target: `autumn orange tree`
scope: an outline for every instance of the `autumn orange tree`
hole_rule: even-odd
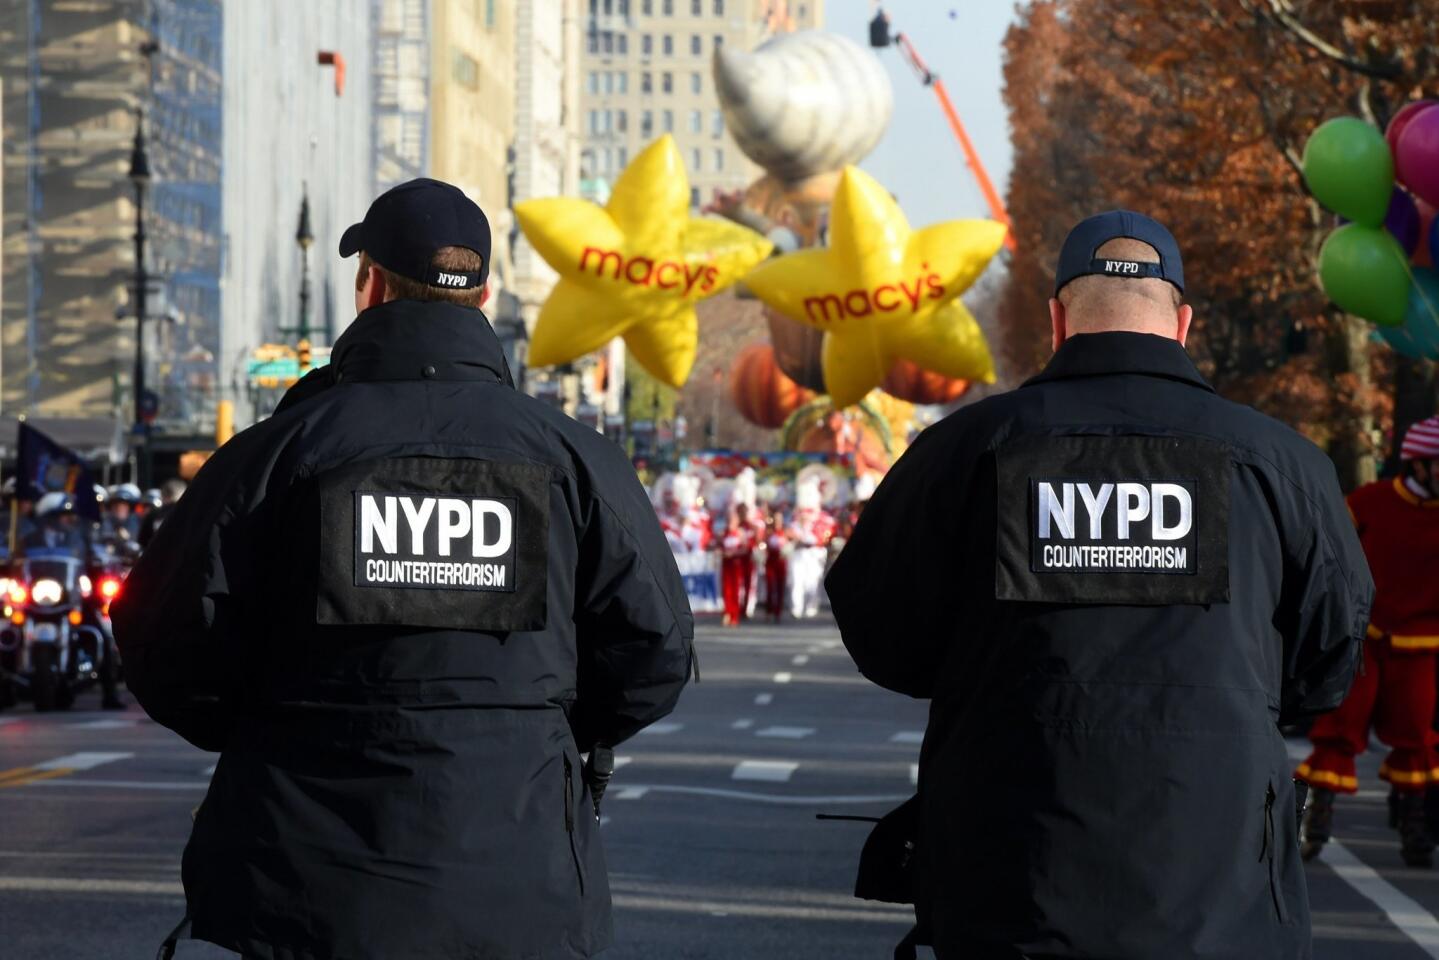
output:
[[[1296,425],[1329,450],[1347,487],[1370,477],[1383,429],[1396,417],[1403,422],[1433,411],[1433,380],[1427,366],[1398,360],[1371,342],[1369,326],[1329,305],[1315,279],[1316,252],[1335,222],[1310,199],[1299,171],[1303,144],[1315,127],[1331,116],[1353,113],[1381,127],[1403,102],[1439,92],[1439,21],[1429,0],[1030,0],[1006,39],[1005,93],[1016,151],[1008,199],[1018,246],[1000,309],[1002,359],[1010,376],[1022,376],[1042,366],[1048,350],[1046,299],[1052,291],[1054,260],[1067,228],[1084,216],[1118,206],[1156,215],[1174,231],[1184,252],[1188,297],[1198,316],[1190,350],[1218,389]]]

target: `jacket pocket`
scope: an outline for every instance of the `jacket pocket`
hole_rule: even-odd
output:
[[[575,778],[573,765],[567,753],[563,758],[564,798],[564,823],[581,896],[585,894],[585,881],[583,859],[580,853],[576,831],[577,823],[576,819]]]
[[[1275,819],[1275,806],[1278,799],[1272,781],[1266,787],[1264,819],[1264,832],[1260,860],[1267,866],[1269,886],[1278,921],[1282,924],[1289,924],[1289,915],[1285,900],[1280,874],[1281,867],[1277,854],[1277,837]]]

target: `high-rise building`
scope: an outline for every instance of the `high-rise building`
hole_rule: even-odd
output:
[[[776,29],[813,29],[823,23],[823,0],[585,0],[585,51],[582,62],[583,173],[591,182],[612,181],[637,153],[663,133],[673,134],[685,160],[694,208],[710,202],[716,193],[743,189],[760,176],[759,169],[744,156],[727,133],[714,88],[711,57],[724,44],[750,50]]]
[[[221,0],[150,0],[149,4],[43,3],[38,0],[13,0],[0,5],[0,80],[4,80],[3,299],[0,303],[0,404],[6,413],[86,418],[129,417],[136,323],[129,313],[133,297],[135,208],[129,161],[139,114],[143,114],[153,184],[145,197],[148,267],[156,280],[147,302],[148,383],[160,393],[179,358],[217,354],[220,340],[221,187]]]

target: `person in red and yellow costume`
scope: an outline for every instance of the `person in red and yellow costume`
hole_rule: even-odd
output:
[[[1435,842],[1425,820],[1424,797],[1430,784],[1439,785],[1439,756],[1433,724],[1436,706],[1436,653],[1439,649],[1439,416],[1412,425],[1401,447],[1402,475],[1362,486],[1347,499],[1377,588],[1361,670],[1341,707],[1317,720],[1309,735],[1315,748],[1294,775],[1311,786],[1311,801],[1304,820],[1302,852],[1306,860],[1316,856],[1330,836],[1335,794],[1358,792],[1355,756],[1366,748],[1371,730],[1391,749],[1378,774],[1392,785],[1392,821],[1400,830],[1402,858],[1408,866],[1431,867]]]
[[[761,541],[751,517],[749,504],[742,502],[730,504],[726,526],[721,541],[722,558],[721,575],[725,626],[736,626],[747,617],[753,569],[753,553]]]

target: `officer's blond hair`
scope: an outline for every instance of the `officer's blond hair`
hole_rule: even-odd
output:
[[[1165,280],[1154,278],[1123,278],[1098,275],[1088,275],[1077,278],[1064,286],[1058,296],[1068,315],[1071,332],[1094,332],[1145,327],[1154,322],[1172,322],[1174,311],[1181,305],[1181,296],[1177,288]],[[1160,263],[1158,251],[1149,244],[1129,238],[1117,238],[1104,243],[1095,253],[1095,258]]]
[[[356,279],[356,290],[363,289],[370,266],[377,266],[385,280],[386,300],[444,301],[474,308],[482,307],[485,296],[485,286],[457,289],[435,286],[397,274],[374,261],[367,252],[361,251]],[[477,253],[465,247],[449,246],[437,250],[430,264],[432,269],[460,273],[480,272],[483,266],[483,258]]]

